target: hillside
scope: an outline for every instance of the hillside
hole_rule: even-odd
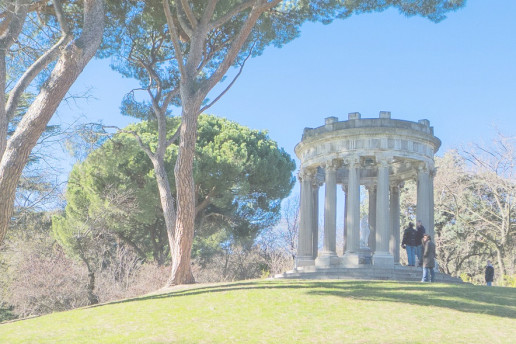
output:
[[[138,298],[8,323],[0,324],[0,343],[299,343],[512,343],[516,337],[516,289],[460,285],[357,281],[260,280],[219,284],[179,287]]]

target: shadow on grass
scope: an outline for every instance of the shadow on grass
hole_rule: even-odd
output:
[[[269,289],[306,289],[307,295],[333,296],[371,301],[378,301],[397,302],[405,304],[446,308],[463,312],[485,314],[508,318],[516,318],[516,288],[491,288],[471,285],[425,284],[414,282],[352,281],[337,281],[333,280],[323,281],[291,280],[268,281],[253,281],[194,287],[189,289],[181,290],[110,303],[112,304],[178,297],[185,297],[202,294],[244,290]]]
[[[316,295],[330,295],[372,301],[382,301],[395,302],[414,305],[446,308],[463,312],[483,314],[515,319],[516,317],[516,290],[508,288],[488,288],[468,285],[452,286],[444,284],[424,285],[412,284],[401,284],[399,288],[385,287],[377,282],[374,283],[378,283],[374,287],[358,288],[351,288],[341,285],[335,285],[331,288],[315,290],[309,293]]]

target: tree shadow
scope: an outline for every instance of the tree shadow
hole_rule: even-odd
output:
[[[317,281],[303,280],[260,280],[195,287],[195,284],[190,288],[112,302],[108,304],[114,304],[180,297],[186,297],[209,293],[217,293],[242,290],[271,289],[306,289],[307,295],[332,296],[370,301],[384,301],[415,305],[439,307],[470,313],[487,314],[507,318],[516,319],[516,289],[512,288],[483,287],[464,284],[451,285],[438,283],[430,284],[423,284],[416,282],[374,281],[334,280]]]
[[[369,282],[367,287],[351,284],[355,286],[339,284],[338,282],[327,288],[310,291],[313,295],[328,295],[372,301],[382,301],[395,302],[414,305],[440,307],[470,313],[487,314],[512,319],[516,319],[516,290],[512,288],[490,288],[470,285],[426,284],[422,285],[416,282],[398,284],[398,288],[395,287],[397,283]]]

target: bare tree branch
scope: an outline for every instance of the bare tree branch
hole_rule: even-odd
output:
[[[180,0],[180,6],[179,6],[185,14],[188,19],[191,26],[194,32],[196,30],[198,23],[197,19],[196,19],[194,14],[191,9],[189,4],[188,1],[184,0]]]
[[[252,8],[240,31],[228,50],[226,55],[216,70],[202,87],[202,92],[207,94],[222,78],[230,67],[237,56],[255,24],[258,19],[263,12],[277,5],[281,0],[274,0],[270,2],[262,0],[258,0]]]
[[[164,100],[162,105],[164,109],[167,109],[172,99],[178,95],[180,90],[180,86],[177,86],[177,87],[167,93]]]
[[[71,41],[72,36],[66,33],[52,48],[47,51],[27,69],[10,92],[8,101],[6,105],[6,114],[9,121],[14,117],[17,106],[21,96],[28,86],[36,77],[40,72],[59,56],[62,47],[63,47]]]
[[[187,37],[183,38],[180,32],[179,37],[184,39],[182,40],[184,41],[189,41],[193,34],[193,30],[192,29],[189,25],[187,21],[183,18],[183,16],[178,14],[175,18],[177,18],[178,24],[182,31]]]
[[[61,0],[53,0],[54,7],[56,15],[57,20],[60,25],[61,31],[64,36],[69,35],[70,31],[68,24],[65,17],[61,2]]]
[[[20,33],[26,16],[28,12],[28,0],[17,0],[15,6],[14,11],[7,14],[8,25],[6,30],[2,34],[0,37],[0,50],[6,50],[13,44]]]
[[[201,25],[202,27],[206,27],[209,23],[210,22],[214,12],[215,8],[217,4],[218,0],[209,0],[202,17],[201,20]],[[208,27],[208,32],[210,31]]]
[[[252,54],[252,49],[253,51],[254,43],[249,52],[249,53],[241,64],[238,72],[236,75],[227,87],[211,102],[205,106],[200,110],[200,114],[204,112],[216,103],[233,85],[241,74],[243,70],[244,66],[246,62]]]
[[[181,50],[181,45],[179,41],[179,37],[177,28],[173,20],[168,0],[162,0],[163,5],[165,14],[167,20],[167,24],[169,28],[170,36],[174,47],[177,63],[178,61],[178,66],[181,76],[186,76],[185,69],[183,58],[183,54]]]
[[[136,132],[132,131],[123,131],[133,135],[137,140],[138,143],[141,149],[147,154],[149,158],[153,159],[155,156],[155,155],[151,150],[149,146],[144,143],[143,142],[140,136]]]
[[[179,138],[180,132],[180,125],[176,130],[176,131],[171,138],[169,138],[166,142],[166,147],[167,147],[174,143]]]

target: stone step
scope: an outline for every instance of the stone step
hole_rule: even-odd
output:
[[[299,268],[274,276],[274,278],[283,279],[345,279],[368,280],[382,280],[405,281],[421,281],[422,275],[422,269],[420,268],[398,266],[390,269],[369,267],[363,268],[341,268],[337,267],[331,268],[320,268],[311,266],[309,267]],[[442,283],[463,283],[461,279],[437,272],[435,275],[435,281]]]

